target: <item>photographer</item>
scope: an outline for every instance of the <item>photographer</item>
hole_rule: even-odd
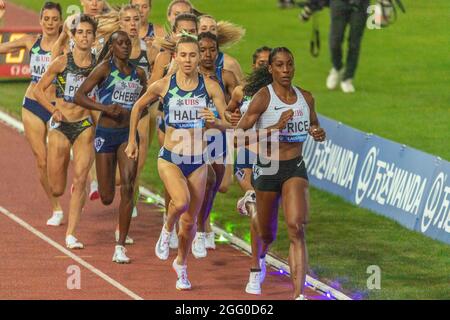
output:
[[[333,67],[328,75],[326,84],[328,89],[333,90],[340,84],[342,91],[346,93],[351,93],[356,91],[353,85],[353,79],[357,66],[361,42],[368,15],[367,10],[370,0],[330,0],[330,10],[331,20],[329,42],[331,57]],[[348,39],[348,49],[346,63],[344,68],[343,62],[342,45],[347,24],[350,28]]]

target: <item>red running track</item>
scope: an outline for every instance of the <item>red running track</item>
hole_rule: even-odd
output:
[[[118,191],[114,203],[108,207],[103,206],[100,201],[88,201],[81,219],[77,236],[86,246],[85,250],[71,251],[89,264],[116,281],[136,295],[145,299],[230,299],[234,300],[259,299],[292,299],[292,286],[288,277],[276,275],[273,270],[269,270],[263,286],[262,296],[247,295],[244,290],[248,277],[250,258],[245,254],[226,244],[217,244],[217,250],[208,252],[208,258],[197,260],[190,254],[188,260],[188,274],[193,287],[191,291],[181,292],[175,289],[176,276],[171,268],[171,264],[176,255],[176,251],[172,250],[168,261],[161,261],[154,255],[154,248],[162,226],[162,216],[159,208],[145,204],[138,204],[139,216],[132,221],[130,234],[135,240],[136,244],[128,247],[128,254],[132,261],[130,265],[119,265],[111,261],[114,248],[114,231],[118,216]],[[2,258],[0,266],[0,299],[132,299],[133,296],[125,293],[17,223],[0,211],[0,254]],[[62,246],[64,242],[66,224],[59,227],[49,227],[44,224],[51,214],[51,208],[39,183],[33,155],[24,136],[0,122],[0,207],[4,208]],[[81,268],[81,289],[71,290],[67,288],[68,268],[75,265]],[[62,201],[66,223],[68,208],[70,178]],[[310,299],[324,299],[318,293],[308,289],[307,294]]]

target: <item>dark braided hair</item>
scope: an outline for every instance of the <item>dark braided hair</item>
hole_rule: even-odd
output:
[[[219,49],[218,39],[217,36],[210,32],[203,32],[199,34],[197,38],[199,42],[204,39],[208,39],[213,41],[216,43],[216,47],[218,51]]]
[[[117,36],[120,35],[124,35],[128,37],[127,33],[123,31],[115,31],[109,38],[107,42],[105,44],[98,57],[97,62],[100,63],[107,59],[111,58],[112,54],[112,49],[111,49],[113,41],[116,40]]]
[[[272,83],[273,79],[272,75],[269,71],[268,66],[264,66],[256,69],[246,78],[246,84],[243,89],[244,95],[248,96],[252,96],[258,92],[262,88]],[[293,57],[292,53],[288,48],[284,47],[279,47],[272,49],[269,56],[269,60],[268,64],[271,65],[277,53],[283,52],[287,53]]]

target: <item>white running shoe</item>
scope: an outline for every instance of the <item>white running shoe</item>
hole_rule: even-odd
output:
[[[340,71],[336,70],[334,67],[331,69],[326,81],[326,86],[329,90],[333,90],[337,88],[341,80],[343,73],[344,69],[342,68]]]
[[[89,199],[92,201],[96,200],[100,198],[100,195],[98,191],[98,182],[94,180],[93,180],[90,185]]]
[[[247,209],[247,206],[245,206],[249,203],[256,203],[256,196],[255,191],[251,190],[248,190],[243,197],[238,200],[237,204],[237,208],[238,212],[242,215],[250,215]]]
[[[190,290],[191,288],[191,284],[188,279],[187,276],[187,266],[185,265],[182,266],[177,264],[176,260],[178,259],[176,257],[172,265],[174,271],[176,272],[177,276],[176,289],[181,290]]]
[[[302,295],[300,295],[296,298],[294,299],[297,300],[308,300],[307,297],[301,294]]]
[[[138,215],[137,207],[133,207],[132,216],[132,218],[136,218]]]
[[[126,237],[125,244],[131,245],[134,244],[134,240],[127,235]],[[115,239],[117,243],[119,240],[120,235],[119,230],[116,230],[115,233]]]
[[[250,272],[249,280],[245,289],[246,293],[258,295],[261,294],[261,272],[257,271],[255,272]]]
[[[72,235],[68,235],[65,240],[66,242],[66,247],[70,249],[83,249],[84,247],[84,245],[80,242],[79,242],[77,238],[76,238]]]
[[[348,79],[346,80],[341,82],[341,88],[344,93],[354,93],[355,91],[355,89],[352,82],[352,79]]]
[[[192,249],[192,254],[193,254],[195,258],[200,259],[198,258],[203,258],[207,256],[207,251],[205,245],[205,241],[206,233],[204,232],[197,232],[193,241],[191,249]]]
[[[210,249],[214,250],[216,249],[215,240],[215,233],[213,232],[208,232],[207,234],[206,232],[205,245],[206,249]]]
[[[172,249],[177,249],[178,247],[178,236],[176,232],[176,227],[174,227],[173,231],[171,233],[169,243],[169,248]]]
[[[262,284],[265,278],[266,274],[266,265],[265,256],[264,258],[260,258],[259,260],[260,270],[261,268],[260,283]]]
[[[61,223],[63,219],[63,211],[54,211],[52,217],[49,219],[48,219],[46,224],[49,226],[57,226],[61,225]]]
[[[159,238],[155,247],[155,253],[158,258],[162,260],[167,260],[169,256],[169,249],[170,235],[171,233],[166,230],[165,225],[163,225],[161,233]]]
[[[112,261],[121,264],[126,264],[130,263],[130,257],[129,259],[126,255],[126,251],[127,251],[125,247],[120,245],[116,245],[115,247],[115,251],[113,256]]]

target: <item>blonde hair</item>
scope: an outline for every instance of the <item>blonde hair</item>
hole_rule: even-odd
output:
[[[221,21],[217,22],[217,21],[213,16],[204,14],[198,18],[200,24],[201,19],[205,18],[210,19],[215,21],[217,26],[217,33],[218,43],[219,47],[224,48],[230,47],[235,44],[241,41],[241,39],[245,36],[246,30],[242,27],[228,21]]]
[[[97,37],[98,39],[102,38],[109,39],[112,34],[116,31],[120,30],[120,21],[126,11],[130,10],[134,10],[140,15],[138,7],[134,5],[129,4],[116,7],[111,7],[108,13],[96,16],[97,22],[98,20]]]
[[[230,47],[235,44],[241,41],[247,31],[244,28],[240,26],[227,21],[219,21],[217,24],[217,28],[218,42],[219,46],[223,48]]]

